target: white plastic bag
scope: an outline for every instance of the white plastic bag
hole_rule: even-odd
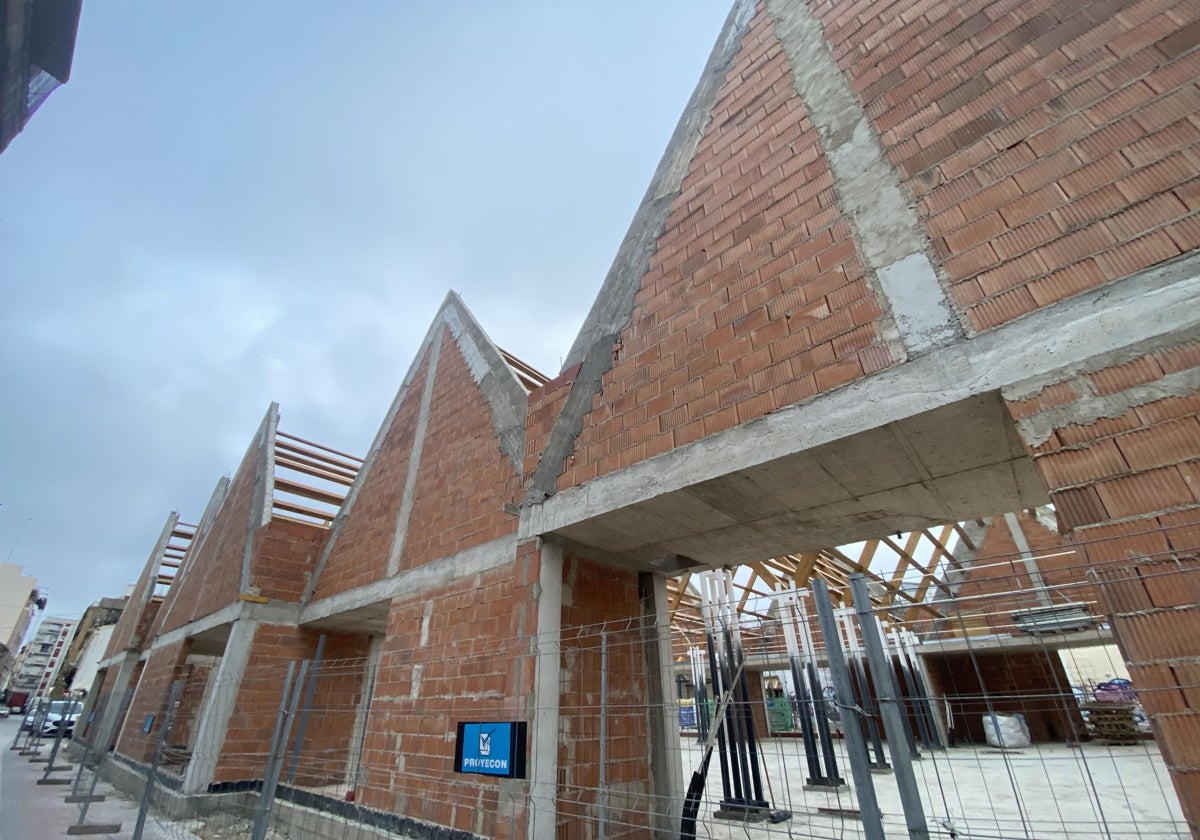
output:
[[[1031,740],[1028,726],[1023,715],[1019,714],[995,713],[983,714],[983,724],[987,743],[993,747],[1007,749],[1017,749],[1030,746]]]

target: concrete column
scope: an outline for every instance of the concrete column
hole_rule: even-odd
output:
[[[123,702],[139,660],[139,653],[135,651],[127,651],[117,667],[116,674],[96,732],[95,744],[98,750],[107,750],[112,741],[117,728],[125,711]]]
[[[556,837],[559,716],[561,656],[562,577],[563,557],[561,546],[543,542],[540,550],[539,591],[537,607],[537,632],[535,654],[535,693],[531,724],[529,809],[526,832],[528,840],[540,840]]]
[[[220,664],[212,677],[213,683],[197,716],[199,722],[193,751],[182,786],[182,792],[188,794],[204,792],[212,781],[224,742],[228,724],[248,661],[258,622],[244,617],[234,621]]]
[[[654,805],[653,826],[656,837],[664,838],[678,836],[685,791],[682,769],[678,757],[681,751],[672,669],[669,604],[665,576],[653,573],[641,573],[639,577],[639,591],[643,624],[645,661],[647,669],[647,705],[651,711],[649,720],[650,734],[649,754],[651,777],[651,798]]]

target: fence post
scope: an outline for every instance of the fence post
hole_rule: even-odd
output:
[[[68,765],[56,766],[55,764],[66,728],[66,719],[70,712],[72,700],[67,700],[64,713],[60,718],[51,752],[47,762],[45,771],[42,778],[37,781],[37,785],[69,784],[71,779],[51,779],[51,772],[73,769]]]
[[[849,579],[856,614],[862,633],[862,637],[894,766],[896,780],[905,814],[909,838],[924,840],[929,834],[919,790],[911,762],[912,755],[906,748],[909,736],[900,706],[899,693],[891,663],[885,654],[878,624],[875,619],[865,578],[862,574],[853,574]]]
[[[311,712],[319,670],[322,661],[327,638],[327,634],[322,634],[319,639],[308,682],[303,706],[297,728],[297,732],[292,752],[287,779],[288,784],[292,784],[295,778],[307,729],[308,720]]]
[[[94,796],[95,779],[98,774],[98,767],[93,769],[92,790],[85,796],[82,791],[83,774],[89,763],[95,750],[95,744],[98,736],[97,727],[88,727],[88,737],[83,739],[83,753],[78,762],[78,768],[73,781],[71,791],[64,801],[68,803],[80,803],[105,800],[105,796]],[[101,697],[99,701],[93,705],[92,713],[95,719],[101,718],[111,698],[109,694]]]
[[[290,662],[287,677],[281,698],[274,736],[265,771],[262,788],[257,806],[251,840],[264,840],[268,825],[288,740],[290,736],[292,724],[306,678],[310,662],[306,660],[301,663],[299,676],[295,674],[295,662]]]
[[[811,584],[822,635],[825,641],[827,661],[842,712],[847,715],[859,713],[836,622],[826,583],[822,578],[814,577]],[[885,836],[871,772],[869,757],[861,726],[848,724],[844,730],[852,776],[855,782],[865,837],[869,840],[884,840]]]
[[[178,680],[173,683],[169,694],[166,712],[152,756],[133,834],[131,840],[141,840],[145,822],[157,777],[159,761],[169,733],[172,727],[175,712],[182,686],[182,681]]]

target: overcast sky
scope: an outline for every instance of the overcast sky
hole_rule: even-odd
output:
[[[196,523],[219,477],[234,470],[271,400],[281,403],[281,430],[363,455],[445,293],[457,290],[496,343],[547,373],[557,374],[716,39],[731,0],[427,3],[396,0],[164,3],[86,0],[70,83],[54,92],[0,159],[0,559],[21,564],[49,591],[48,614],[74,616],[102,595],[119,595],[138,576],[170,510]]]

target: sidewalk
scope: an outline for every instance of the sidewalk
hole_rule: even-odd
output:
[[[17,735],[21,717],[0,718],[0,840],[50,840],[68,837],[68,828],[79,823],[81,805],[64,802],[71,791],[71,784],[40,785],[36,782],[46,774],[46,762],[30,762],[31,756],[21,756],[18,751],[9,749]],[[106,797],[105,801],[89,803],[85,825],[120,824],[120,831],[90,837],[131,839],[137,819],[138,802],[128,798],[101,780],[96,787],[95,793]],[[160,826],[151,815],[146,819],[142,840],[174,840],[191,835],[177,826]],[[78,767],[68,756],[64,743],[55,762],[56,766],[70,765],[72,770],[51,772],[50,777],[74,780]],[[49,758],[53,741],[45,742],[38,758]]]

